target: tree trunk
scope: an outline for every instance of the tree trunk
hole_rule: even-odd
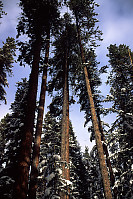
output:
[[[26,119],[25,117],[24,129],[22,137],[21,146],[18,163],[18,168],[16,172],[16,177],[14,191],[14,199],[25,199],[27,196],[28,189],[29,171],[31,159],[31,148],[33,136],[33,131],[35,114],[36,104],[37,89],[38,85],[39,63],[40,59],[41,43],[41,37],[42,36],[38,35],[34,46],[34,53],[32,66],[32,70],[30,75],[29,84],[28,99],[27,104]]]
[[[76,15],[76,23],[78,35],[79,44],[80,48],[81,54],[82,63],[84,64],[84,71],[86,83],[87,91],[89,99],[91,112],[93,127],[94,127],[95,137],[98,153],[100,166],[102,178],[103,182],[105,198],[108,199],[112,199],[112,195],[111,191],[109,178],[107,169],[104,156],[103,148],[101,140],[101,135],[99,129],[96,113],[95,109],[94,102],[92,95],[90,83],[88,76],[88,73],[87,68],[85,63],[85,59],[82,45],[81,40],[80,32],[80,28],[78,23],[78,19]]]
[[[40,153],[41,135],[42,131],[43,117],[44,111],[45,97],[46,89],[47,73],[47,69],[49,53],[50,39],[50,32],[48,29],[47,38],[46,48],[45,57],[45,61],[43,70],[42,81],[40,96],[39,106],[38,111],[37,123],[36,127],[35,140],[33,150],[33,154],[31,168],[30,180],[29,187],[29,193],[28,197],[34,199],[36,199],[37,181],[38,173],[39,157]]]
[[[101,122],[101,120],[98,108],[97,109],[97,116],[99,124],[99,129],[101,133],[101,139],[103,142],[103,149],[106,156],[106,162],[108,169],[109,167],[110,179],[111,185],[113,188],[115,180],[115,179],[112,168],[110,160],[107,146],[105,142],[106,141],[105,138],[102,125]]]
[[[66,53],[64,73],[64,79],[63,96],[63,110],[62,127],[61,144],[61,153],[62,171],[62,179],[63,177],[64,181],[66,180],[70,180],[69,160],[69,94],[68,77],[68,68],[67,57],[68,55],[67,48]],[[68,187],[65,191],[67,192],[61,192],[60,197],[61,195],[61,199],[69,199],[69,191]]]

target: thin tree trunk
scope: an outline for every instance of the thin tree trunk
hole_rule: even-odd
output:
[[[24,129],[22,137],[21,146],[18,163],[18,168],[16,172],[16,177],[14,191],[14,199],[25,199],[27,196],[28,189],[29,171],[31,159],[31,148],[33,136],[34,120],[35,116],[36,102],[37,90],[38,84],[39,64],[40,59],[41,43],[41,37],[42,36],[38,35],[34,46],[34,54],[32,66],[32,70],[30,75],[29,84],[28,99],[27,104],[26,119],[25,117]]]
[[[50,38],[50,32],[48,29],[47,38],[46,48],[45,57],[45,62],[43,70],[42,81],[40,96],[39,107],[38,112],[37,123],[36,127],[35,140],[33,150],[33,154],[31,168],[30,180],[29,187],[29,198],[36,199],[37,182],[38,172],[39,157],[40,153],[41,136],[42,130],[43,118],[44,110],[45,98],[46,90],[47,72],[47,67],[49,54]]]
[[[107,169],[104,156],[103,148],[101,140],[101,136],[98,124],[96,113],[95,109],[94,102],[92,95],[90,83],[88,75],[87,67],[86,67],[84,54],[82,44],[81,42],[80,29],[78,22],[78,19],[76,15],[76,23],[78,35],[79,42],[81,54],[82,62],[84,65],[84,71],[86,83],[87,91],[89,99],[91,112],[93,127],[94,127],[95,137],[98,153],[100,166],[102,178],[103,182],[105,198],[108,199],[112,199],[112,195],[111,191],[109,178]]]
[[[66,56],[64,72],[64,80],[63,97],[63,110],[62,127],[61,144],[61,153],[62,171],[62,178],[66,180],[70,180],[69,160],[69,94],[68,77],[68,70],[67,55],[68,57],[67,48],[66,52]],[[69,189],[66,189],[66,194],[65,192],[61,192],[60,197],[61,195],[61,199],[69,199],[69,195],[68,196],[67,192],[69,193]]]
[[[103,142],[103,149],[106,156],[106,162],[108,169],[109,167],[110,178],[111,186],[114,186],[115,179],[112,168],[109,156],[109,154],[107,146],[105,142],[106,140],[105,141],[105,136],[103,130],[102,123],[101,125],[101,120],[98,108],[97,110],[97,116],[99,124],[99,129],[101,133],[101,139]]]
[[[102,125],[101,123],[100,114],[99,116],[99,111],[97,111],[97,115],[99,123],[99,127],[101,134],[101,139],[103,142],[103,149],[106,156],[106,163],[108,168],[109,168],[110,177],[110,181],[112,188],[114,186],[115,182],[115,178],[112,167],[111,162],[109,156],[109,154],[107,146],[105,142],[105,138]],[[118,198],[117,197],[117,187],[114,187],[113,191],[113,195],[114,199]]]

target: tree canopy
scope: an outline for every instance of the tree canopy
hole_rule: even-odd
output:
[[[106,66],[101,66],[97,56],[97,48],[101,39],[102,33],[98,25],[96,9],[100,9],[98,4],[93,0],[20,0],[19,5],[21,9],[21,14],[19,15],[17,29],[17,42],[10,35],[0,47],[0,101],[6,102],[6,91],[5,87],[8,86],[8,76],[14,79],[13,73],[15,61],[17,65],[30,67],[29,80],[23,78],[18,82],[14,101],[10,106],[10,110],[0,122],[0,195],[3,199],[7,198],[22,199],[39,199],[43,198],[62,199],[68,199],[75,198],[86,199],[90,198],[99,199],[110,199],[115,198],[120,199],[131,198],[133,194],[132,189],[132,157],[133,141],[132,137],[133,121],[133,53],[129,46],[122,44],[110,44],[107,55],[108,63]],[[96,140],[93,147],[90,151],[89,144],[83,150],[77,140],[75,128],[71,114],[75,109],[71,110],[70,107],[73,103],[76,109],[78,102],[80,110],[84,113],[84,121],[83,126],[88,128],[88,140]],[[105,79],[101,78],[104,73],[108,73],[106,79],[106,83],[110,89],[110,93],[105,97],[101,91],[101,87]],[[4,14],[3,2],[0,1],[0,20]],[[105,115],[109,118],[110,125],[104,125],[106,120]],[[84,137],[83,130],[79,129],[81,137]],[[49,106],[45,107],[45,98]],[[79,114],[78,123],[80,123],[81,119]],[[17,56],[17,61],[14,60],[14,56]],[[114,120],[111,125],[112,116]]]

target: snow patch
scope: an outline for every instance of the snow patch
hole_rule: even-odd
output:
[[[53,155],[53,158],[58,161],[62,158],[61,157],[60,155]]]
[[[52,172],[47,178],[46,176],[47,183],[48,183],[55,177],[55,173]]]
[[[51,199],[60,199],[60,197],[55,195],[53,195]]]
[[[133,163],[131,166],[131,171],[133,171]]]
[[[42,160],[40,164],[43,165],[45,165],[47,161],[46,160]]]
[[[113,172],[116,173],[119,171],[115,168],[112,168]]]
[[[58,169],[55,170],[61,175],[62,174],[62,170],[58,168]]]
[[[45,196],[49,196],[51,192],[52,187],[50,187],[46,189],[45,192]]]
[[[121,88],[121,92],[126,92],[126,88]]]

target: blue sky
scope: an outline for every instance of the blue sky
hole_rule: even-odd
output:
[[[125,44],[129,46],[132,51],[133,49],[133,38],[132,40],[133,30],[132,26],[133,20],[133,0],[97,0],[96,2],[100,4],[100,7],[96,8],[96,12],[100,14],[96,17],[99,19],[99,26],[103,33],[103,41],[99,43],[101,46],[97,48],[96,52],[97,56],[97,61],[101,61],[99,67],[109,64],[106,55],[108,53],[107,48],[110,44]],[[16,33],[17,18],[19,17],[20,9],[17,5],[18,0],[3,0],[4,5],[4,9],[8,14],[1,19],[0,32],[0,47],[2,46],[2,42],[9,36],[15,37]],[[1,103],[0,108],[0,119],[9,111],[10,105],[14,100],[15,93],[16,89],[16,82],[20,81],[23,76],[28,78],[30,69],[27,67],[20,67],[19,64],[15,64],[14,71],[13,69],[14,75],[12,78],[8,78],[9,84],[9,88],[6,88],[7,94],[7,100],[8,102],[6,106],[2,101]],[[84,128],[84,114],[79,112],[80,108],[79,105],[73,105],[70,109],[70,118],[71,120],[78,139],[83,149],[84,149],[85,145],[91,148],[92,144],[89,141],[89,135],[86,128]],[[103,84],[100,88],[104,96],[109,92],[109,87],[105,87],[105,82],[107,77],[107,73],[101,76]],[[103,121],[111,123],[115,119],[115,115],[107,116]],[[50,99],[46,98],[46,108],[49,104],[49,100]]]

